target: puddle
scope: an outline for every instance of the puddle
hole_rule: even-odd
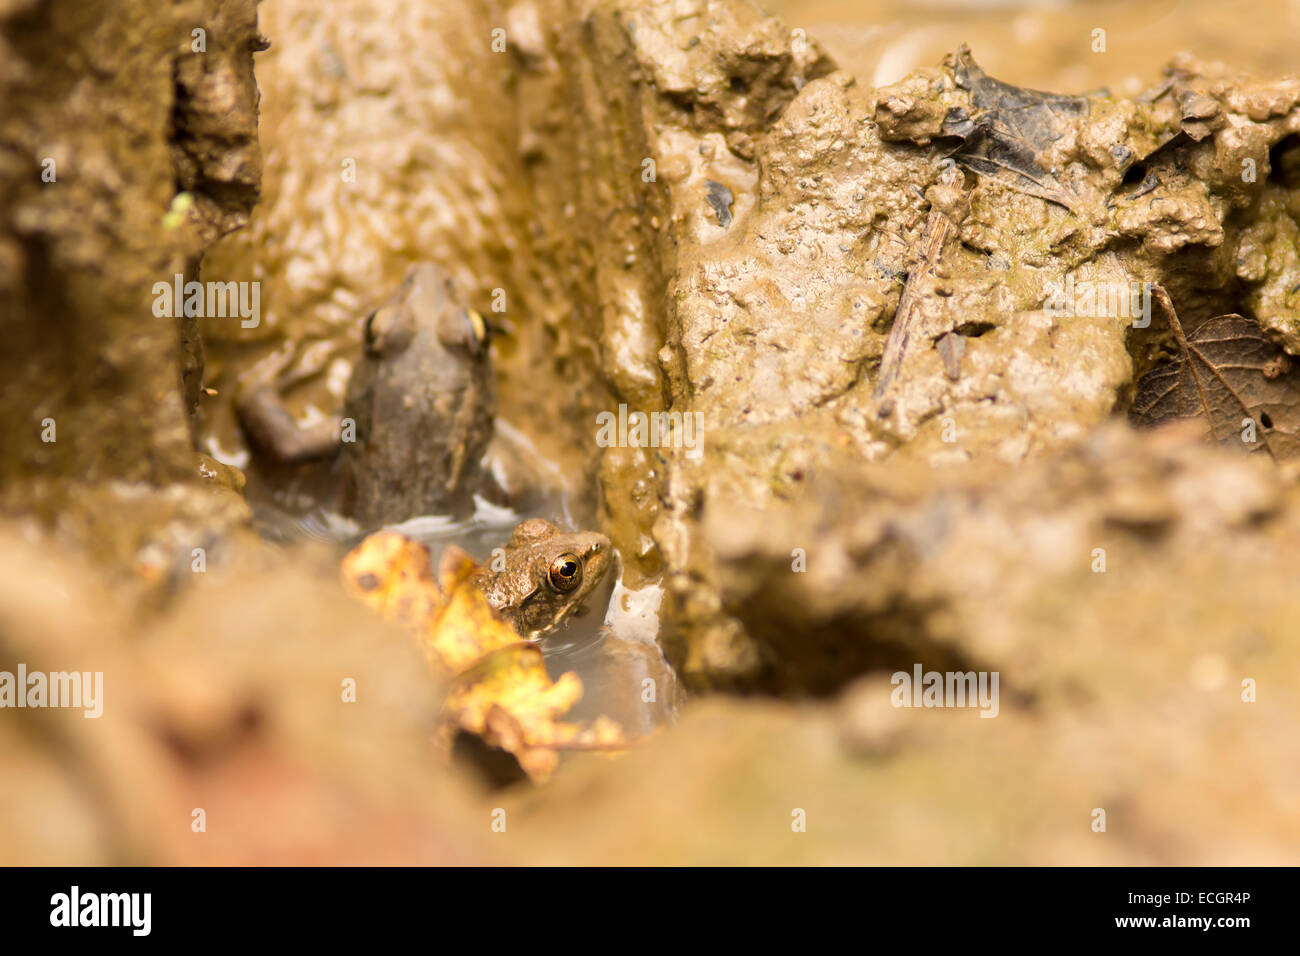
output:
[[[586,607],[544,638],[542,645],[548,671],[554,680],[567,671],[576,672],[583,682],[584,695],[566,717],[584,723],[604,715],[619,723],[629,737],[640,737],[675,721],[681,696],[676,676],[657,643],[662,588],[655,583],[635,590],[623,585],[621,559],[617,570],[593,596]],[[298,469],[274,487],[250,469],[248,499],[254,510],[254,526],[265,539],[287,546],[308,539],[336,544],[340,558],[366,535],[356,522],[333,510],[336,463],[321,463]],[[579,529],[565,496],[555,494],[523,511],[501,506],[475,495],[473,515],[465,519],[437,515],[419,516],[385,527],[427,545],[435,568],[445,548],[454,543],[482,564],[491,558],[494,549],[504,546],[518,522],[535,517],[550,519],[566,530]]]
[[[681,700],[676,676],[657,643],[662,588],[657,583],[634,590],[624,587],[620,575],[606,604],[604,619],[594,628],[592,620],[581,620],[550,640],[545,649],[548,670],[553,678],[566,671],[576,671],[583,680],[586,693],[570,714],[574,719],[586,721],[603,714],[618,722],[630,737],[642,736],[675,721]]]

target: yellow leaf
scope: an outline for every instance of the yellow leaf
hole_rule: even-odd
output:
[[[436,580],[430,569],[428,548],[395,532],[381,532],[367,537],[343,559],[342,574],[346,589],[383,617],[412,632],[434,667],[453,681],[444,705],[440,741],[448,749],[456,732],[467,731],[514,755],[523,769],[535,782],[545,780],[557,765],[559,748],[616,751],[627,746],[620,726],[602,716],[589,727],[559,721],[583,695],[581,680],[571,671],[554,681],[548,676],[540,646],[523,638],[495,615],[485,596],[471,583],[477,566],[468,553],[451,545],[441,557]]]

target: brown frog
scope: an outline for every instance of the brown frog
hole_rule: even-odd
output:
[[[492,437],[495,396],[488,327],[480,314],[460,304],[449,281],[435,265],[424,263],[412,266],[389,301],[364,321],[362,352],[348,383],[342,417],[303,429],[285,407],[282,394],[294,381],[267,376],[240,389],[234,405],[250,441],[281,462],[299,462],[328,457],[343,447],[343,510],[367,528],[425,514],[463,515],[471,511],[473,495],[483,483],[482,459]]]
[[[608,538],[596,532],[564,532],[551,522],[539,517],[518,524],[504,549],[497,553],[476,573],[473,582],[485,595],[493,608],[524,637],[535,640],[578,612],[604,579],[613,564],[613,550]]]
[[[480,314],[461,305],[446,277],[430,263],[411,268],[391,300],[366,320],[363,336],[363,353],[349,381],[344,408],[344,423],[355,421],[355,441],[344,441],[345,479],[345,509],[364,525],[391,523],[422,514],[464,514],[472,509],[472,498],[483,482],[482,460],[492,436],[496,401],[487,325]]]

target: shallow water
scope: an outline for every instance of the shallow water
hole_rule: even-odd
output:
[[[542,644],[548,671],[553,679],[571,670],[583,681],[584,695],[567,718],[587,722],[603,714],[619,722],[629,737],[641,736],[675,720],[680,696],[676,677],[657,643],[662,589],[655,583],[632,591],[623,584],[621,561],[584,610],[547,635]],[[286,546],[306,538],[336,544],[340,557],[366,536],[361,527],[336,510],[335,466],[329,462],[305,468],[274,490],[251,476],[248,499],[253,504],[255,528],[267,539]],[[426,544],[434,568],[448,545],[457,545],[481,563],[489,559],[494,549],[504,545],[516,524],[531,517],[544,517],[571,531],[580,526],[565,495],[553,495],[525,511],[502,507],[476,495],[474,513],[464,520],[442,515],[418,516],[386,528]]]
[[[568,716],[576,720],[590,720],[603,714],[619,722],[630,736],[640,736],[676,719],[678,696],[677,681],[657,642],[662,587],[654,583],[632,591],[623,584],[621,562],[585,608],[546,636],[542,643],[548,671],[553,679],[570,670],[583,680],[584,696]],[[531,517],[545,517],[571,529],[578,527],[572,520],[562,521],[568,510],[564,505],[534,513],[519,513],[476,498],[477,510],[472,518],[458,522],[444,516],[416,517],[391,528],[429,546],[434,566],[445,547],[455,543],[482,563],[490,558],[493,549],[504,544],[516,523]]]

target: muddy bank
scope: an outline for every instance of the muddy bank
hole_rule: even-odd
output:
[[[240,480],[196,454],[191,416],[198,406],[204,353],[193,317],[157,313],[154,285],[178,275],[196,279],[198,257],[216,237],[245,223],[260,180],[253,54],[260,46],[255,3],[190,3],[161,11],[140,3],[9,4],[0,16],[0,99],[4,102],[0,171],[0,310],[9,343],[0,357],[2,431],[0,489],[6,512],[34,514],[74,543],[92,548],[119,570],[138,562],[149,577],[165,576],[179,556],[169,538],[206,539],[247,519],[246,509],[232,490]]]
[[[6,783],[0,853],[12,865],[198,865],[468,863],[492,859],[486,828],[474,826],[474,787],[435,759],[428,738],[437,716],[440,693],[416,647],[341,592],[334,555],[326,551],[298,551],[290,565],[243,560],[235,571],[199,576],[172,610],[141,630],[133,604],[101,585],[98,570],[44,545],[32,545],[10,526],[3,528],[3,589],[0,595],[0,654],[8,671],[20,660],[32,671],[74,671],[95,677],[98,716],[87,720],[81,708],[8,711],[0,727],[0,758]]]
[[[1296,785],[1293,771],[1275,758],[1290,753],[1287,705],[1247,715],[1239,705],[1215,706],[1190,683],[1157,691],[1137,734],[1127,716],[1105,707],[1065,713],[1008,711],[984,721],[970,711],[899,711],[890,706],[890,686],[885,680],[857,688],[836,707],[711,699],[697,703],[673,736],[654,741],[617,769],[588,760],[541,793],[517,795],[505,809],[528,820],[520,839],[529,858],[568,862],[745,865],[1002,865],[1109,865],[1286,864],[1296,858],[1297,835],[1288,797]],[[1193,731],[1170,714],[1186,706],[1206,715]],[[1104,810],[1105,832],[1092,829]]]
[[[265,168],[263,200],[247,227],[218,244],[203,260],[204,278],[254,277],[261,282],[262,323],[254,329],[213,321],[203,327],[209,355],[208,383],[220,393],[204,403],[201,445],[212,454],[252,469],[256,483],[290,511],[326,496],[333,476],[313,468],[279,469],[251,455],[231,412],[231,398],[244,381],[264,379],[267,366],[293,383],[283,391],[286,408],[301,421],[312,424],[338,412],[359,347],[361,319],[388,298],[413,262],[433,261],[451,278],[457,298],[487,317],[501,333],[496,350],[503,420],[526,433],[543,455],[559,464],[553,480],[580,501],[593,497],[589,456],[575,453],[571,421],[557,404],[566,392],[554,327],[566,323],[578,300],[561,294],[552,262],[538,263],[533,251],[545,240],[532,206],[512,87],[513,54],[524,33],[502,4],[349,1],[326,10],[312,3],[282,2],[263,7],[264,30],[287,39],[258,58]],[[510,42],[493,40],[503,23],[510,26]]]
[[[705,535],[721,569],[723,600],[755,638],[767,685],[823,692],[844,684],[845,675],[870,669],[896,671],[919,661],[942,670],[1002,669],[1004,688],[1026,700],[1069,701],[1095,676],[1098,692],[1119,693],[1138,675],[1128,655],[1143,655],[1153,672],[1167,656],[1211,654],[1246,637],[1271,653],[1289,655],[1297,640],[1291,627],[1264,609],[1289,591],[1289,557],[1297,516],[1295,491],[1264,457],[1209,449],[1185,429],[1149,436],[1113,423],[1053,455],[1011,470],[985,461],[935,474],[925,465],[899,462],[818,475],[797,502],[756,513],[724,496],[706,501]],[[1193,576],[1200,626],[1177,624]],[[1179,680],[1179,666],[1170,664],[1166,679]],[[1210,620],[1221,621],[1224,633],[1216,634]],[[1260,584],[1243,593],[1246,578]]]
[[[7,663],[103,670],[119,706],[99,722],[47,711],[1,725],[13,810],[0,836],[14,860],[125,862],[1286,862],[1300,854],[1294,820],[1297,522],[1294,464],[1243,436],[1210,448],[1196,427],[1140,433],[1124,423],[1142,381],[1220,313],[1239,312],[1270,336],[1260,369],[1279,401],[1241,407],[1252,428],[1296,434],[1285,350],[1297,355],[1300,80],[1249,76],[1189,55],[1141,65],[1139,86],[1064,82],[1050,95],[996,82],[1039,83],[957,43],[878,86],[803,30],[742,1],[534,0],[509,4],[272,1],[262,6],[58,9],[62,22],[100,28],[52,31],[49,5],[18,5],[0,16],[5,133],[0,172],[0,306],[14,333],[4,359],[3,531],[0,648]],[[532,441],[578,518],[608,534],[622,561],[619,595],[694,692],[682,723],[628,756],[566,759],[547,789],[490,793],[429,750],[442,690],[412,648],[338,593],[336,551],[271,549],[248,535],[249,500],[306,512],[325,501],[333,466],[275,470],[248,447],[230,412],[237,391],[272,367],[287,373],[287,408],[309,425],[337,412],[359,347],[362,317],[388,297],[410,264],[428,258],[450,273],[457,293],[494,325],[500,422]],[[889,675],[915,667],[1000,675],[998,714],[893,707]],[[174,276],[260,284],[258,319],[154,316],[152,285]],[[633,447],[599,427],[622,410],[690,416],[699,446]],[[617,634],[606,645],[666,689],[674,676]],[[1151,304],[1125,315],[1118,292],[1165,289],[1182,325]],[[146,604],[100,580],[105,568],[168,594]],[[645,717],[636,686],[607,707],[629,729]],[[49,150],[59,179],[45,184],[31,158]],[[703,699],[714,689],[795,700]],[[52,805],[66,825],[27,827]],[[103,65],[74,88],[72,62]],[[1050,305],[1067,285],[1096,296]]]
[[[519,86],[533,106],[531,128],[594,145],[578,155],[533,136],[538,218],[609,239],[585,269],[556,256],[556,273],[587,279],[570,294],[595,305],[568,324],[597,344],[585,365],[605,389],[573,389],[587,422],[622,403],[635,410],[700,413],[703,457],[672,448],[600,450],[605,529],[643,574],[663,569],[669,589],[664,640],[673,660],[695,686],[751,686],[769,650],[722,607],[716,558],[699,530],[712,498],[743,502],[777,516],[813,474],[901,456],[937,466],[986,459],[1013,465],[1071,444],[1130,402],[1136,379],[1155,363],[1170,334],[1160,315],[1139,331],[1130,316],[1094,310],[1054,322],[1043,306],[1065,281],[1098,288],[1160,282],[1191,327],[1222,311],[1248,310],[1288,348],[1296,274],[1288,259],[1293,184],[1284,171],[1299,117],[1296,80],[1253,80],[1185,57],[1151,78],[1145,97],[1063,96],[1039,100],[1037,126],[992,139],[993,147],[1031,158],[1009,170],[981,136],[988,116],[1023,107],[966,53],[875,91],[835,67],[816,45],[742,4],[697,4],[672,16],[631,3],[595,9],[570,32],[550,30],[548,52],[521,60]],[[881,364],[905,289],[913,300],[910,340],[881,392]],[[911,280],[937,211],[946,223],[933,266]],[[598,85],[584,79],[592,61],[608,65]],[[614,64],[628,64],[626,86],[611,85]],[[547,209],[548,188],[567,198],[562,210]],[[939,179],[956,156],[957,178]]]

